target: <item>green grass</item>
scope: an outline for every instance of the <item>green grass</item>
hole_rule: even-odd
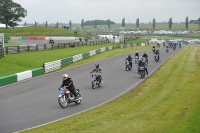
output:
[[[172,30],[186,30],[185,25],[186,24],[173,24],[172,26]],[[169,25],[167,24],[156,24],[156,25],[155,29],[158,30],[169,30]],[[193,30],[195,31],[199,29],[199,25],[197,24],[189,24],[188,30]],[[143,29],[150,29],[154,28],[152,26],[152,24],[140,24],[140,26],[139,27]],[[125,28],[132,28],[137,29],[136,26],[136,24],[127,24],[126,23]],[[122,27],[121,24],[114,24],[116,25],[111,25],[111,28],[118,28]],[[97,28],[108,28],[108,25],[98,25]],[[91,28],[94,26],[84,26],[84,28]],[[77,26],[77,28],[80,28],[80,26]]]
[[[1,63],[0,72],[0,76],[4,76],[32,69],[42,67],[44,63],[48,62],[65,58],[78,54],[86,52],[88,52],[91,50],[97,49],[102,47],[115,45],[119,47],[120,43],[106,43],[108,44],[95,45],[87,46],[83,46],[72,48],[48,50],[44,51],[27,52],[23,53],[15,54],[11,54],[5,55],[5,57],[4,58],[0,58],[0,65]],[[150,46],[149,47],[150,49]]]
[[[141,38],[140,39],[127,41],[126,40],[125,44],[137,44],[146,43],[146,40],[145,40]]]
[[[14,28],[16,29],[10,28],[8,29],[0,28],[0,33],[4,33],[5,38],[6,37],[21,36],[76,36],[74,37],[79,36],[77,37],[87,36],[84,33],[78,32],[78,34],[76,35],[73,30],[69,30],[58,28],[42,27],[24,27],[20,28]]]
[[[199,90],[200,82],[200,46],[186,46],[185,48],[163,64],[155,74],[145,80],[141,85],[117,99],[95,109],[82,113],[75,116],[34,129],[23,132],[26,133],[59,133],[63,132],[78,133],[150,133],[199,133],[200,129],[199,125],[200,121],[200,88]]]

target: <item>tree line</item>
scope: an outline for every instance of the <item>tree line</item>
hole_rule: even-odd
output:
[[[0,23],[5,24],[7,29],[9,27],[7,26],[13,27],[13,28],[18,25],[19,22],[22,22],[21,18],[23,18],[27,16],[27,12],[20,4],[16,3],[11,0],[0,0]],[[93,20],[89,20],[84,22],[84,19],[81,20],[81,25],[82,29],[86,26],[93,25],[96,29],[97,27],[97,25],[108,25],[108,27],[109,29],[112,24],[116,24],[114,23],[116,22],[110,21],[110,19],[106,20],[96,20],[98,19]],[[172,29],[173,22],[171,17],[168,22],[169,28],[170,29]],[[157,19],[153,18],[152,23],[152,28],[155,29],[156,27],[156,20]],[[188,17],[186,17],[185,21],[185,25],[186,29],[188,29],[189,23]],[[139,18],[137,18],[136,21],[136,26],[138,29],[140,24],[139,22]],[[122,27],[125,27],[125,18],[123,18],[122,21]],[[69,24],[69,28],[71,29],[72,27],[72,23],[70,19]],[[59,28],[59,24],[61,24],[57,22],[55,26],[53,27]],[[48,27],[48,23],[46,20],[45,25],[47,27]],[[199,20],[198,20],[194,22],[199,22],[199,26],[200,24],[200,17]],[[38,24],[35,20],[35,26],[38,26]],[[26,26],[27,25],[25,21],[24,26]],[[192,22],[194,21],[189,21]]]

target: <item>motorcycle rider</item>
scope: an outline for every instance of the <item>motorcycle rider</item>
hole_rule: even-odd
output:
[[[155,55],[158,55],[158,61],[159,59],[159,53],[160,55],[159,50],[156,50],[155,53]]]
[[[103,70],[99,67],[99,64],[95,64],[95,70],[94,68],[92,72],[90,72],[90,74],[95,72],[96,73],[100,74],[99,75],[99,77],[100,83],[104,83],[102,81],[101,71]]]
[[[54,41],[51,37],[49,41],[50,44],[54,44]]]
[[[136,59],[138,60],[139,56],[138,50],[137,52],[136,50],[135,57],[135,64],[137,62]]]
[[[152,48],[153,54],[155,51],[155,46],[153,46]]]
[[[74,95],[76,100],[79,100],[79,98],[75,90],[75,87],[72,80],[69,76],[68,74],[64,74],[63,77],[63,81],[61,86],[60,87],[59,89],[58,87],[59,91],[61,87],[62,88],[65,86],[68,88],[71,93],[73,93],[73,95]]]
[[[158,42],[157,44],[157,49],[161,48],[160,47],[160,44]]]
[[[125,59],[126,62],[126,59],[129,63],[132,69],[132,61],[133,57],[132,59],[131,55],[127,55],[129,56]]]
[[[147,52],[145,52],[142,57],[144,57],[147,61],[148,64],[148,55],[145,53]]]
[[[140,66],[144,66],[146,73],[148,76],[148,72],[146,64],[142,61],[142,59],[141,57],[138,61],[138,73],[139,71]]]

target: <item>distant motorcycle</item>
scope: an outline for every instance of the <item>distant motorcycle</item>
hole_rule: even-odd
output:
[[[49,40],[50,45],[51,44],[54,44],[54,40],[50,39],[52,40]]]
[[[92,73],[92,87],[94,90],[97,86],[100,87],[102,83],[101,79],[101,75],[98,73]]]
[[[137,56],[135,56],[135,63],[138,64],[138,61],[139,57]]]
[[[63,108],[66,108],[68,104],[72,103],[73,102],[77,103],[75,104],[80,104],[81,102],[82,96],[81,98],[80,91],[79,89],[75,89],[76,92],[79,98],[80,99],[76,100],[74,95],[72,95],[74,94],[70,92],[68,88],[62,87],[64,88],[60,88],[60,90],[59,88],[60,94],[58,98],[59,105]]]
[[[155,53],[155,48],[152,48],[152,52]]]
[[[126,66],[126,71],[131,70],[131,67],[130,62],[126,60],[125,64]]]
[[[156,54],[155,53],[154,58],[157,63],[159,60],[158,56],[160,55]]]

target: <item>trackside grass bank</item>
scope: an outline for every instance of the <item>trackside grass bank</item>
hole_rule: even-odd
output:
[[[200,129],[199,125],[200,121],[200,82],[200,46],[187,46],[164,63],[153,75],[149,77],[140,85],[131,91],[117,99],[97,108],[51,124],[23,132],[32,133],[59,133],[63,132],[78,133],[126,133],[199,133]]]

